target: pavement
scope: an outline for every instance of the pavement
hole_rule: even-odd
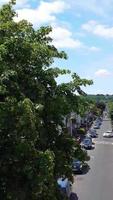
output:
[[[74,177],[73,192],[76,196],[77,197],[76,200],[113,200],[113,138],[103,138],[102,133],[108,130],[111,130],[111,122],[109,118],[107,116],[103,121],[100,129],[97,130],[98,136],[98,138],[94,139],[95,145],[94,144],[94,149],[90,150],[88,150],[88,154],[90,155],[90,159],[89,164],[90,168],[88,172],[85,174],[81,175],[77,175]]]

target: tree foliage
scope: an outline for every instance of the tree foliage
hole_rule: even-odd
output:
[[[69,70],[65,70],[57,68],[52,68],[51,66],[55,58],[67,59],[67,55],[63,51],[59,52],[52,44],[52,39],[48,36],[52,29],[51,27],[42,27],[36,31],[31,24],[24,20],[17,23],[13,20],[16,14],[13,8],[15,1],[13,0],[8,4],[4,5],[0,10],[0,199],[7,200],[41,200],[60,199],[60,194],[57,187],[57,178],[65,175],[71,179],[72,175],[71,163],[74,156],[79,157],[81,156],[76,153],[81,151],[77,147],[73,137],[72,139],[64,128],[63,121],[63,116],[64,116],[73,110],[77,112],[79,99],[75,92],[77,92],[81,95],[85,94],[80,87],[92,84],[92,80],[81,79],[76,73],[72,74],[72,81],[66,84],[63,83],[58,85],[55,79],[60,75],[70,73]],[[85,160],[85,153],[82,153],[81,158]],[[59,131],[59,126],[61,127],[61,131]]]
[[[101,101],[99,102],[97,102],[96,105],[97,108],[100,109],[101,114],[102,114],[106,107],[106,106],[105,102]]]
[[[109,113],[110,117],[113,123],[113,101],[109,101],[108,103]]]

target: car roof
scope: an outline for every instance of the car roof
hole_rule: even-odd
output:
[[[77,159],[75,159],[74,158],[73,163],[81,164],[81,161]]]
[[[88,136],[83,140],[85,141],[89,141],[87,140],[91,141],[92,140],[90,136],[89,138]]]

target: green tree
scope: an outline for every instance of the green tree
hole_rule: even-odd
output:
[[[66,84],[57,84],[56,79],[59,75],[70,73],[68,70],[64,70],[57,68],[52,68],[51,65],[54,61],[54,58],[68,58],[64,51],[60,52],[51,44],[52,40],[49,36],[52,27],[42,27],[36,31],[31,24],[24,20],[17,23],[13,20],[16,14],[12,7],[16,2],[12,0],[9,4],[4,5],[0,10],[0,199],[7,200],[40,200],[61,199],[57,186],[57,178],[65,175],[72,180],[72,172],[71,165],[73,157],[77,156],[77,152],[81,152],[74,139],[69,135],[64,127],[63,120],[64,116],[73,110],[77,112],[77,107],[79,99],[75,92],[77,92],[81,95],[85,94],[80,87],[84,85],[92,84],[92,81],[80,78],[77,74],[72,74],[72,81]],[[81,157],[83,161],[87,154],[83,153],[77,157]]]
[[[113,123],[113,102],[110,100],[108,103],[109,113],[110,117]]]
[[[105,110],[106,106],[105,102],[101,101],[96,103],[97,109],[98,107],[101,111],[102,114],[104,110]]]

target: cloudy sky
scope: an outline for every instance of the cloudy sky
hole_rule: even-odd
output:
[[[58,61],[55,63],[61,67],[69,69],[73,72],[77,73],[82,77],[90,79],[93,79],[94,83],[92,86],[86,88],[85,91],[88,93],[94,93],[113,94],[113,11],[113,0],[76,0],[17,0],[17,4],[15,8],[17,10],[18,16],[17,21],[24,18],[33,23],[36,30],[42,25],[50,25],[53,27],[53,31],[51,35],[54,45],[60,50],[64,50],[68,55],[68,60],[64,61]],[[65,81],[69,80],[69,77],[59,78],[59,81]],[[7,0],[0,0],[0,4],[8,2]]]

